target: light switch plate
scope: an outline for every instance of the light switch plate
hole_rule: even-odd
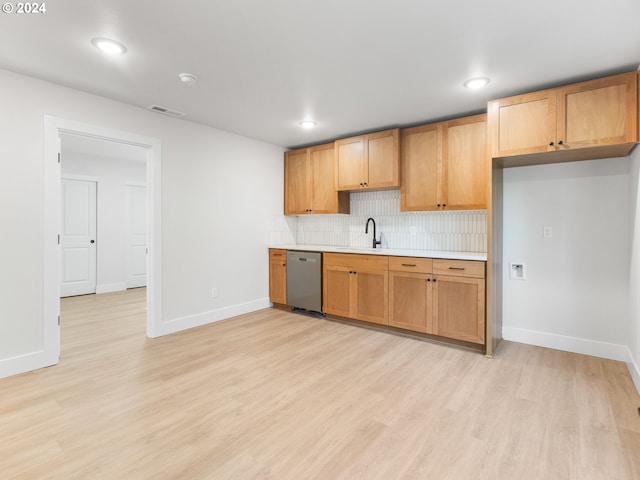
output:
[[[553,235],[553,230],[551,226],[544,226],[543,229],[543,237],[546,238],[551,238]]]

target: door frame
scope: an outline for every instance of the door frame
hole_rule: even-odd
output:
[[[61,133],[81,136],[142,147],[147,149],[147,161],[148,241],[149,253],[147,258],[148,266],[146,335],[150,338],[158,337],[161,330],[162,319],[161,244],[161,143],[160,139],[60,118],[48,115],[44,115],[43,184],[44,216],[43,234],[44,240],[43,263],[43,354],[41,358],[44,363],[35,368],[56,364],[60,355],[60,331],[59,326],[60,304],[60,247],[58,243],[61,209],[60,200],[61,172],[59,160],[60,142],[59,137]]]

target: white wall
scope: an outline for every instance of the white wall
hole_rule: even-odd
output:
[[[629,329],[629,218],[630,214],[629,179],[630,159],[624,158],[504,169],[504,241],[503,334],[505,339],[626,361]],[[509,280],[508,262],[521,262],[526,264],[528,280]],[[543,226],[552,226],[552,238],[543,238]]]
[[[636,146],[630,157],[631,161],[630,178],[630,241],[631,245],[630,260],[629,294],[630,304],[630,318],[627,336],[628,340],[629,355],[628,364],[630,372],[639,393],[640,393],[640,147]]]
[[[64,135],[62,141],[62,150],[63,154],[61,163],[62,175],[79,175],[95,177],[98,181],[97,194],[97,277],[96,293],[102,293],[126,289],[126,256],[127,236],[126,213],[126,193],[125,186],[127,182],[136,182],[143,185],[146,181],[146,164],[142,162],[105,158],[95,155],[90,156],[71,153],[65,153]]]
[[[283,148],[189,122],[165,116],[0,69],[0,83],[9,95],[4,95],[0,115],[0,206],[0,377],[24,357],[43,349],[43,117],[47,115],[160,139],[162,143],[162,270],[163,280],[162,313],[165,333],[204,323],[245,311],[268,306],[268,256],[266,246],[266,218],[283,212]],[[211,287],[218,287],[218,299],[212,299],[210,295]]]

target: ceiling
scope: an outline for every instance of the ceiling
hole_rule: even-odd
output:
[[[47,3],[45,14],[0,15],[0,67],[145,108],[154,104],[185,113],[185,119],[287,147],[301,146],[384,128],[424,123],[484,111],[487,100],[638,68],[640,61],[640,0],[546,0],[530,1],[504,0],[468,1],[452,0],[181,0],[69,0]],[[127,54],[107,57],[89,43],[93,37],[110,37],[127,45]],[[491,84],[480,92],[463,89],[462,81],[475,76],[490,76]],[[184,71],[200,77],[196,86],[182,85],[177,76]],[[319,124],[312,130],[303,130],[298,122],[309,117]]]

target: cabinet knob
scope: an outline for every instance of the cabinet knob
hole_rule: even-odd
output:
[[[434,277],[433,282],[436,282],[436,279]]]
[[[427,278],[427,282],[431,282],[431,279],[429,278]]]
[[[554,146],[554,142],[550,142],[549,145],[550,146]]]
[[[437,207],[441,207],[441,204],[437,204]]]
[[[563,141],[561,139],[558,143],[559,145],[563,145]]]
[[[442,204],[443,209],[445,206],[446,208],[446,204]]]
[[[364,182],[364,185],[365,187],[369,185],[368,184],[367,182]]]

